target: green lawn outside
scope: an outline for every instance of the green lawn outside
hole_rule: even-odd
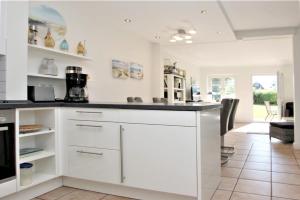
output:
[[[253,105],[253,116],[255,121],[265,121],[265,117],[267,116],[267,113],[265,105]],[[275,106],[271,106],[272,108],[272,110],[276,110],[278,109],[277,105]]]

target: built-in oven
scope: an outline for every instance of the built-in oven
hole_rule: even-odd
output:
[[[16,162],[15,153],[16,155],[15,148],[15,138],[14,123],[1,123],[0,121],[0,183],[6,182],[15,179],[16,173]]]

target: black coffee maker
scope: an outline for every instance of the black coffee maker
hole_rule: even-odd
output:
[[[88,102],[87,82],[87,74],[83,74],[82,72],[82,68],[81,67],[73,66],[67,66],[66,71],[66,95],[64,101],[67,102],[81,102],[85,103]]]

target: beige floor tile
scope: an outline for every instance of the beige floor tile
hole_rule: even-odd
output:
[[[249,154],[249,150],[241,149],[235,149],[235,153],[238,155],[248,155]]]
[[[294,156],[298,159],[300,159],[300,153],[295,153]]]
[[[247,155],[238,155],[236,154],[232,156],[228,159],[232,160],[241,161],[246,161],[247,157]]]
[[[272,200],[293,200],[291,199],[281,198],[273,197],[272,196]]]
[[[231,191],[217,190],[211,200],[230,200],[231,193],[232,193]]]
[[[247,169],[243,169],[241,173],[240,178],[245,179],[256,180],[261,181],[265,181],[270,182],[271,180],[271,172],[266,171],[252,170]]]
[[[300,186],[291,185],[285,184],[276,183],[272,183],[272,196],[276,197],[287,198],[293,199],[300,200]]]
[[[221,180],[221,181],[218,187],[219,190],[226,190],[233,191],[234,188],[237,182],[237,178],[222,177]]]
[[[249,155],[249,158],[248,156],[247,161],[254,162],[255,162],[270,163],[271,161],[271,157],[269,156],[257,156]]]
[[[300,175],[293,174],[283,173],[272,172],[272,182],[283,183],[296,185],[300,185]]]
[[[273,157],[272,159],[272,163],[277,164],[282,164],[293,165],[297,165],[297,163],[296,159],[292,158],[285,158],[287,157],[283,158],[277,158]]]
[[[240,161],[230,160],[223,166],[227,167],[236,168],[241,168],[239,169],[243,168],[245,162],[244,161]]]
[[[42,195],[38,197],[39,199],[48,200],[56,200],[64,196],[73,192],[77,191],[76,189],[68,187],[61,187],[59,188],[58,188],[54,190]]]
[[[270,163],[266,163],[250,162],[246,162],[244,168],[247,169],[260,170],[267,171],[271,171],[271,165]]]
[[[100,200],[134,200],[130,198],[116,196],[112,195],[109,195]]]
[[[105,194],[94,192],[82,190],[76,190],[76,191],[66,195],[59,199],[60,200],[99,200],[106,196]]]
[[[238,192],[254,194],[261,195],[270,196],[271,194],[271,183],[269,182],[257,181],[251,180],[239,179],[236,186],[234,191]]]
[[[269,196],[264,196],[252,194],[242,193],[238,192],[234,192],[232,195],[231,199],[229,200],[271,200],[271,197]]]
[[[224,177],[238,178],[240,174],[241,170],[242,169],[237,168],[233,168],[223,167],[221,169],[221,176]]]
[[[300,174],[300,167],[296,165],[284,165],[276,164],[272,164],[272,171],[275,172],[291,173],[296,174]]]
[[[252,151],[248,154],[250,155],[261,156],[269,156],[272,154],[270,152],[266,151]]]

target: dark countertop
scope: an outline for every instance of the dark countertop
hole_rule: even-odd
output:
[[[35,103],[28,101],[9,101],[5,103],[0,103],[0,109],[10,109],[23,108],[46,107],[68,107],[91,108],[102,108],[123,109],[127,109],[150,110],[163,110],[186,111],[201,111],[211,109],[218,109],[222,107],[221,104],[201,102],[197,103],[175,104],[148,103],[116,103],[110,102],[106,103],[102,102],[78,103],[51,102]]]

